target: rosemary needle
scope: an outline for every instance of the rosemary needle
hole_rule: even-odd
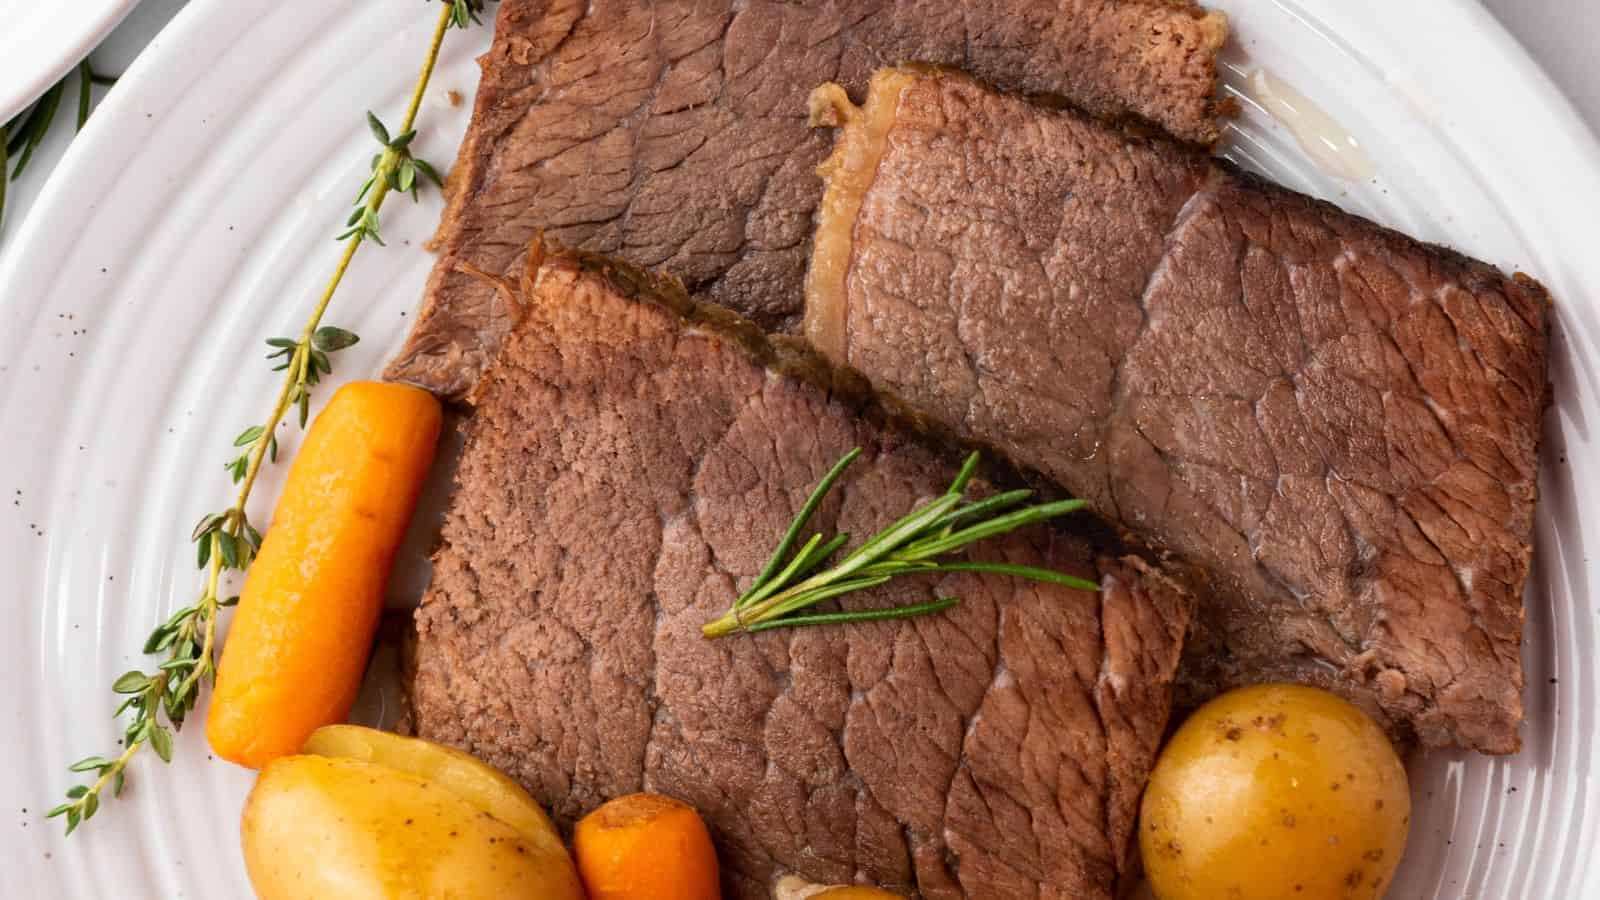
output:
[[[3,223],[7,182],[20,177],[31,158],[34,151],[44,139],[54,118],[69,75],[53,86],[33,104],[8,122],[0,122],[0,223]],[[86,58],[74,69],[79,80],[77,103],[76,129],[81,131],[89,117],[92,98],[92,86],[113,84],[116,78],[95,73]],[[15,169],[9,167],[10,159],[20,152]]]
[[[949,598],[885,609],[793,616],[783,619],[756,624],[748,627],[746,631],[757,632],[782,627],[847,623],[919,616],[940,612],[959,604],[958,600]]]
[[[736,602],[734,606],[742,606],[749,602],[761,586],[769,582],[810,518],[843,473],[862,453],[861,448],[855,448],[838,461],[823,477],[800,510],[749,591]]]
[[[9,155],[7,148],[9,136],[10,122],[0,122],[0,227],[3,227],[7,184],[9,180],[7,173],[8,171]]]
[[[92,95],[93,77],[87,58],[79,63],[78,69],[79,79],[78,110],[77,108],[76,130],[81,131],[89,118]]]
[[[1093,591],[1099,586],[1084,579],[1042,568],[944,558],[979,541],[1077,511],[1085,505],[1083,500],[1066,500],[1016,508],[1033,496],[1032,490],[1012,490],[970,503],[963,496],[978,467],[979,454],[969,455],[946,492],[877,533],[829,570],[813,571],[848,542],[848,536],[840,535],[828,540],[816,533],[790,555],[806,524],[851,463],[862,455],[859,447],[844,456],[822,478],[788,528],[757,578],[724,615],[701,628],[709,639],[739,631],[756,632],[779,627],[850,623],[927,615],[950,608],[959,601],[950,598],[886,608],[809,614],[798,613],[830,599],[887,584],[899,577],[946,572],[975,572],[1017,577]]]

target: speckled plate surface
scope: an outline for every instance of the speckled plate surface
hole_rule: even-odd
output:
[[[138,4],[139,0],[0,0],[0,123],[4,123],[35,99],[83,58]]]
[[[423,4],[318,0],[202,0],[188,7],[133,66],[76,143],[6,252],[0,282],[0,565],[6,580],[0,641],[0,828],[6,828],[0,897],[248,897],[235,826],[249,774],[209,758],[198,728],[180,736],[176,765],[136,762],[127,793],[69,841],[40,816],[71,782],[65,763],[115,746],[108,683],[134,664],[145,632],[199,589],[186,537],[193,520],[225,502],[228,445],[272,387],[260,340],[296,327],[339,250],[332,239],[371,152],[362,110],[397,119],[425,45],[432,16]],[[1476,4],[1462,0],[1400,5],[1387,0],[1218,0],[1236,21],[1227,82],[1236,91],[1263,65],[1326,108],[1360,141],[1376,165],[1376,178],[1352,183],[1326,176],[1248,96],[1225,152],[1240,162],[1389,224],[1542,278],[1559,300],[1536,566],[1528,597],[1525,752],[1512,759],[1439,752],[1412,762],[1416,809],[1411,843],[1392,897],[1557,898],[1600,896],[1595,854],[1600,790],[1591,777],[1600,715],[1588,531],[1600,527],[1600,462],[1590,430],[1600,410],[1600,149],[1538,69]],[[431,259],[420,247],[440,212],[436,194],[418,206],[394,201],[383,216],[389,247],[363,250],[328,320],[362,333],[363,343],[341,355],[339,377],[371,376],[402,337]],[[488,30],[453,34],[422,117],[418,154],[444,163],[464,132],[470,103],[452,107],[447,90],[470,97]],[[258,491],[251,516],[263,522],[279,486],[272,473]]]

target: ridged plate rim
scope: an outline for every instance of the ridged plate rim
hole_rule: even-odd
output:
[[[0,699],[0,728],[7,731],[0,791],[13,822],[0,896],[247,896],[233,824],[248,776],[207,758],[197,730],[181,736],[179,766],[139,763],[129,795],[69,842],[38,816],[67,784],[66,761],[111,746],[106,683],[131,663],[143,632],[162,612],[183,604],[196,581],[181,552],[189,521],[226,496],[219,465],[244,412],[229,404],[225,421],[207,421],[204,404],[218,384],[255,399],[271,379],[257,357],[260,338],[289,329],[333,258],[332,232],[369,152],[359,114],[367,105],[394,115],[409,85],[430,22],[422,3],[365,5],[357,0],[201,0],[188,6],[135,63],[74,145],[0,259],[0,500],[0,567],[15,590],[0,603],[13,625],[0,635],[0,675],[14,688]],[[1311,169],[1286,135],[1247,104],[1229,151],[1289,182],[1400,226],[1542,277],[1559,300],[1551,379],[1559,393],[1549,421],[1534,591],[1530,592],[1530,671],[1557,681],[1529,686],[1528,751],[1508,761],[1439,753],[1414,766],[1419,806],[1453,827],[1435,835],[1420,818],[1397,896],[1564,897],[1597,895],[1594,752],[1600,696],[1587,587],[1597,580],[1585,533],[1600,526],[1600,473],[1588,425],[1600,411],[1600,257],[1591,250],[1600,203],[1600,148],[1544,74],[1477,3],[1394,4],[1385,0],[1220,0],[1242,38],[1228,58],[1230,87],[1266,59],[1370,142],[1382,173],[1373,183],[1343,185]],[[395,203],[384,215],[392,250],[366,250],[333,317],[365,335],[338,375],[370,376],[402,336],[429,260],[417,250],[439,212],[433,197],[421,207]],[[424,117],[421,153],[443,161],[465,126],[466,111],[439,100],[447,88],[469,94],[486,30],[453,37]],[[252,513],[265,518],[278,482],[269,478]]]

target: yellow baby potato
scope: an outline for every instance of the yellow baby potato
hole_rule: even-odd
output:
[[[443,784],[383,764],[357,759],[299,755],[277,759],[262,771],[246,803],[241,828],[244,859],[257,896],[263,900],[294,900],[337,897],[352,900],[408,900],[412,898],[582,900],[583,896],[572,862],[558,841],[553,848],[480,808]]]
[[[311,735],[300,752],[320,756],[356,759],[381,764],[444,786],[471,804],[516,829],[536,844],[551,847],[563,847],[558,832],[542,808],[519,784],[504,774],[467,753],[438,743],[359,726],[342,724],[321,727]]]
[[[1378,898],[1390,882],[1405,846],[1411,810],[1405,769],[1383,732],[1358,708],[1327,692],[1300,686],[1267,685],[1236,690],[1207,703],[1182,725],[1161,754],[1144,797],[1139,832],[1143,859],[1152,891],[1160,900]]]

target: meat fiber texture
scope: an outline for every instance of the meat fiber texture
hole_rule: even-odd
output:
[[[1185,667],[1185,686],[1197,697],[1240,683],[1290,679],[1331,688],[1361,702],[1400,738],[1506,754],[1519,748],[1523,592],[1530,566],[1541,422],[1546,402],[1547,295],[1535,281],[1405,237],[1170,144],[1131,138],[1085,117],[994,93],[958,74],[906,68],[884,71],[865,110],[839,110],[851,123],[834,159],[818,245],[834,254],[815,267],[807,330],[829,354],[969,439],[991,442],[1020,465],[1037,468],[1152,542],[1210,573]],[[876,138],[852,134],[872,122]]]
[[[868,881],[929,898],[1110,898],[1123,875],[1138,798],[1162,736],[1192,599],[1137,558],[1108,555],[1067,527],[1034,529],[982,544],[982,559],[1048,566],[1098,581],[1099,593],[969,572],[890,586],[845,601],[849,607],[960,597],[960,606],[934,617],[703,638],[699,631],[749,583],[819,477],[852,446],[866,451],[817,514],[815,527],[865,537],[946,488],[956,469],[942,451],[841,390],[805,352],[771,344],[724,313],[702,314],[662,283],[615,266],[557,256],[537,270],[524,318],[480,388],[431,586],[420,609],[412,697],[418,734],[463,748],[517,778],[565,826],[609,798],[647,789],[692,803],[713,829],[729,897],[768,898],[774,880],[789,871],[818,882]]]
[[[414,334],[387,374],[449,396],[464,395],[493,356],[514,318],[497,293],[461,271],[460,263],[494,274],[517,270],[522,249],[540,229],[565,243],[666,270],[700,294],[773,328],[797,322],[814,209],[822,189],[813,172],[828,151],[827,135],[807,127],[807,93],[830,79],[862,89],[874,68],[911,59],[961,65],[1005,88],[1061,94],[1097,114],[1142,116],[1189,140],[1208,144],[1217,138],[1215,57],[1227,33],[1226,19],[1183,0],[863,0],[641,2],[626,0],[502,0],[470,127],[451,178],[452,195],[435,241],[441,257],[429,281]]]

